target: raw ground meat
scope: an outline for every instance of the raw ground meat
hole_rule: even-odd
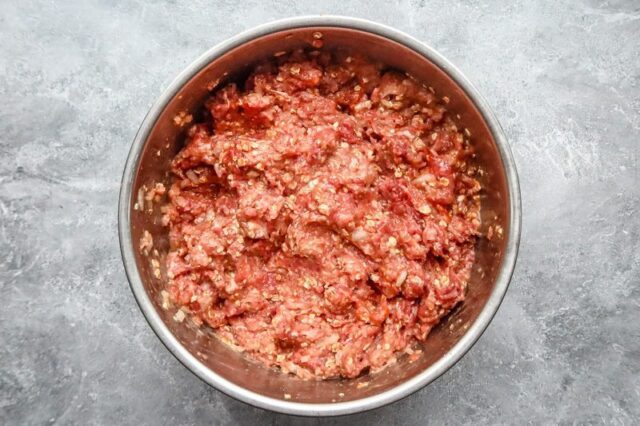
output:
[[[411,78],[360,56],[337,52],[296,52],[259,64],[242,85],[230,84],[214,92],[206,104],[205,120],[190,126],[185,147],[173,160],[173,179],[163,220],[170,230],[171,250],[166,261],[170,299],[198,325],[208,325],[223,340],[265,364],[305,378],[353,378],[365,372],[381,370],[404,353],[412,353],[438,321],[464,299],[479,225],[479,184],[473,177],[474,169],[467,164],[472,148],[433,91]]]

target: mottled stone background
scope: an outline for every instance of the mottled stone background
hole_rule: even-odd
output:
[[[248,1],[123,1],[93,0],[57,1],[0,0],[0,412],[0,424],[321,424],[568,423],[579,422],[630,424],[640,422],[640,140],[640,3],[636,1],[399,1]],[[330,420],[293,418],[252,408],[209,388],[175,360],[147,326],[129,290],[120,258],[116,230],[116,208],[121,173],[132,139],[150,105],[178,72],[207,48],[244,29],[278,18],[311,13],[332,13],[363,17],[391,25],[433,45],[462,69],[494,107],[512,145],[521,180],[523,201],[523,235],[518,265],[508,294],[492,325],[468,355],[437,382],[399,403],[368,413]]]

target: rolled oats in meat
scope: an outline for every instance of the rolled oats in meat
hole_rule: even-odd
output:
[[[171,250],[166,262],[170,300],[197,324],[210,326],[220,338],[242,349],[250,357],[304,378],[353,377],[383,368],[424,339],[433,326],[457,304],[462,301],[474,256],[474,245],[479,225],[479,185],[465,165],[472,149],[448,115],[443,101],[417,81],[354,54],[293,52],[258,65],[242,85],[229,84],[217,90],[206,103],[205,121],[191,125],[185,147],[172,162],[174,178],[164,219],[170,231]]]

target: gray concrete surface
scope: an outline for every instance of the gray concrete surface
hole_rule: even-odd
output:
[[[2,0],[0,4],[0,399],[0,424],[373,424],[640,423],[640,176],[640,3],[634,0],[533,2],[529,1],[291,1],[211,2],[74,0],[61,2]],[[429,387],[396,404],[365,414],[329,420],[292,418],[255,409],[222,395],[193,376],[168,353],[146,324],[129,290],[120,259],[116,231],[116,208],[121,172],[132,138],[151,103],[183,67],[210,46],[242,30],[276,18],[311,13],[337,13],[368,18],[397,27],[435,46],[473,80],[495,109],[512,144],[521,179],[524,211],[522,243],[518,266],[505,302],[485,335],[460,363]]]

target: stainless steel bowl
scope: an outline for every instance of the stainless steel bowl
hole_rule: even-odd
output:
[[[515,264],[519,241],[521,218],[519,188],[515,165],[502,129],[489,106],[463,74],[432,48],[405,34],[386,26],[359,19],[330,16],[311,16],[282,20],[254,28],[213,47],[184,70],[155,103],[145,118],[133,143],[124,171],[119,204],[119,234],[123,260],[132,291],[146,319],[167,348],[189,369],[203,380],[226,394],[253,405],[280,412],[308,416],[349,414],[375,408],[399,400],[433,381],[458,361],[480,337],[496,312],[506,292]],[[482,217],[484,232],[491,226],[500,226],[504,231],[502,238],[482,239],[478,242],[476,259],[466,301],[433,330],[424,347],[424,355],[416,362],[401,361],[379,373],[351,380],[304,381],[258,365],[211,337],[208,333],[172,319],[173,311],[163,309],[160,294],[165,282],[163,261],[168,249],[167,229],[159,225],[160,212],[157,205],[141,208],[138,198],[142,187],[158,182],[169,183],[169,163],[184,141],[184,130],[174,123],[173,118],[182,111],[196,113],[213,85],[241,75],[257,61],[270,57],[277,52],[308,46],[316,32],[321,32],[325,50],[338,47],[353,49],[410,74],[432,86],[438,95],[449,97],[448,109],[459,116],[459,123],[471,132],[473,142],[478,149],[477,161],[486,172],[481,180],[483,186]],[[157,254],[143,255],[139,249],[139,241],[145,229],[152,234]],[[158,277],[157,265],[161,265]]]

